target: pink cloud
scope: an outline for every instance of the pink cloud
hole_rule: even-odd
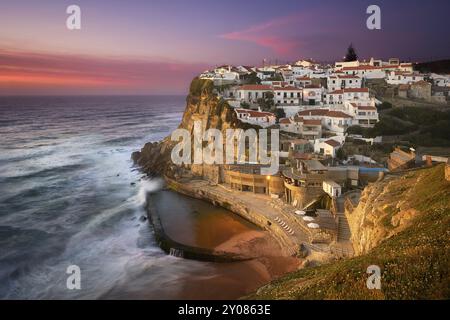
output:
[[[47,94],[55,94],[68,92],[73,93],[91,93],[106,94],[110,93],[125,94],[179,94],[186,93],[191,79],[206,68],[206,65],[172,61],[154,61],[143,59],[107,57],[76,55],[52,54],[17,51],[10,51],[0,50],[0,94],[20,94],[29,92]]]
[[[301,43],[289,35],[294,26],[296,25],[305,18],[305,14],[295,14],[287,16],[281,17],[256,25],[252,26],[248,28],[240,31],[236,31],[220,35],[221,38],[229,40],[247,41],[270,49],[277,54],[285,56],[295,54],[300,47]]]

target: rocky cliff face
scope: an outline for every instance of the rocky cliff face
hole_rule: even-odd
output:
[[[187,130],[193,135],[194,121],[202,121],[204,131],[211,128],[219,129],[224,133],[226,129],[233,128],[239,128],[246,129],[253,126],[242,123],[238,120],[235,112],[226,102],[218,98],[214,92],[214,88],[211,81],[194,79],[191,84],[190,91],[186,101],[186,108],[181,122],[178,128]],[[133,153],[132,158],[148,175],[167,175],[172,178],[179,168],[171,162],[171,151],[177,142],[171,141],[170,135],[160,142],[156,142],[148,143],[138,152]],[[191,165],[185,168],[191,170]]]
[[[359,205],[355,208],[346,207],[346,213],[351,231],[352,235],[351,239],[353,244],[356,255],[360,255],[368,252],[385,240],[399,233],[409,227],[414,219],[421,214],[420,209],[416,201],[428,194],[428,189],[438,182],[430,182],[429,187],[425,181],[428,177],[424,170],[420,170],[394,176],[388,176],[383,180],[370,185],[362,192]],[[443,176],[438,180],[442,181]]]

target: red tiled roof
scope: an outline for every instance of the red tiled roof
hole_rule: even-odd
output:
[[[304,121],[303,119],[303,124],[306,125],[321,125],[321,120],[309,119],[305,119]]]
[[[319,85],[308,85],[306,86],[305,87],[305,88],[310,89],[319,89],[322,87]]]
[[[335,94],[352,93],[358,92],[363,93],[368,93],[369,91],[369,89],[367,88],[348,88],[344,89],[336,90],[328,94]]]
[[[300,116],[323,116],[327,114],[329,110],[327,109],[309,109],[311,110],[306,110],[298,112],[297,115]]]
[[[360,110],[377,110],[377,108],[372,106],[358,106],[356,107]]]
[[[283,118],[279,120],[279,123],[282,124],[290,124],[291,122],[291,120],[287,118]]]
[[[352,118],[351,116],[343,112],[339,111],[328,111],[326,114],[326,116],[330,117],[339,118]]]
[[[241,85],[243,86],[239,87],[239,90],[250,90],[254,91],[258,90],[263,91],[271,91],[272,89],[273,88],[269,85]]]
[[[340,146],[340,143],[335,140],[331,139],[326,141],[325,142],[325,143],[335,148],[336,147]]]
[[[309,81],[312,79],[306,76],[303,77],[299,77],[295,79],[297,80],[302,81]]]

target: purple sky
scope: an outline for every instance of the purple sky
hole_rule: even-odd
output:
[[[412,61],[450,58],[449,22],[450,0],[419,1],[413,0],[379,1],[351,0],[347,1],[298,1],[233,0],[223,1],[189,0],[139,1],[99,0],[95,1],[79,0],[18,0],[12,1],[3,0],[0,5],[0,94],[184,94],[192,77],[207,68],[215,65],[227,63],[233,64],[258,65],[264,58],[273,61],[290,61],[302,58],[312,58],[322,61],[340,60],[351,41],[361,58],[379,57],[383,58],[394,57]],[[70,31],[65,28],[66,7],[71,4],[80,5],[82,12],[82,30]],[[378,4],[382,11],[382,30],[372,31],[366,29],[366,7],[371,4]]]

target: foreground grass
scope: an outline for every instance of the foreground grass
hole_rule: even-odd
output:
[[[449,259],[450,253],[450,183],[444,179],[444,165],[434,167],[407,174],[415,181],[413,192],[403,191],[412,207],[420,212],[408,228],[386,240],[367,254],[346,260],[342,260],[318,267],[304,269],[290,274],[260,289],[255,293],[245,298],[250,299],[448,299],[450,295]],[[369,290],[366,286],[366,281],[369,275],[365,272],[370,265],[377,265],[382,269],[381,290]]]

